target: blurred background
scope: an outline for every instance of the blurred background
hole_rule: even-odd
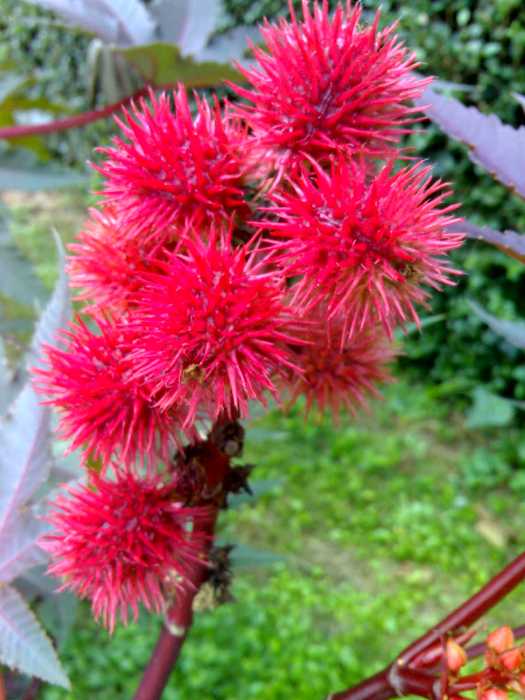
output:
[[[496,316],[512,320],[525,317],[525,266],[484,243],[470,241],[452,257],[465,274],[456,286],[434,297],[421,334],[413,329],[403,341],[404,353],[395,367],[396,383],[384,389],[384,400],[373,404],[367,416],[342,418],[339,427],[323,416],[304,422],[299,408],[286,415],[274,410],[247,425],[246,460],[257,465],[258,494],[222,517],[222,538],[246,544],[238,548],[233,603],[199,617],[165,695],[166,700],[244,700],[319,699],[379,668],[406,643],[483,582],[525,546],[525,366],[522,353],[493,332],[471,311],[468,300],[475,300]],[[53,225],[66,243],[72,240],[95,196],[96,179],[86,166],[95,146],[107,144],[115,132],[111,118],[82,128],[0,142],[0,332],[9,361],[16,359],[30,336],[32,324],[56,277],[55,251],[50,231]],[[525,115],[512,93],[525,93],[525,6],[521,0],[385,0],[381,3],[382,23],[398,22],[399,33],[420,58],[422,72],[456,84],[456,97],[519,127]],[[66,26],[47,9],[19,0],[0,0],[0,127],[66,117],[116,101],[134,90],[134,75],[123,77],[117,61],[87,32]],[[60,654],[72,681],[73,692],[45,686],[38,696],[44,700],[111,700],[129,698],[155,641],[160,621],[144,615],[139,623],[116,631],[112,638],[92,622],[86,605]],[[447,139],[436,127],[426,123],[408,140],[418,155],[431,161],[436,175],[452,183],[461,214],[479,224],[525,232],[525,205],[468,160],[465,148]],[[205,29],[207,49],[202,50],[202,61],[229,58],[224,46],[244,39],[258,22],[288,14],[283,0],[224,0],[215,25]],[[519,590],[492,614],[491,622],[518,624],[525,618],[525,603]],[[215,73],[202,69],[194,84],[213,86]],[[380,2],[362,0],[365,11],[372,17]]]

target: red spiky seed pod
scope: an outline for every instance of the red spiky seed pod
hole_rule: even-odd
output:
[[[424,304],[429,294],[422,285],[438,289],[444,284],[451,284],[450,276],[457,273],[443,256],[462,243],[463,235],[447,228],[458,220],[450,215],[455,205],[440,206],[450,193],[445,183],[430,179],[430,168],[417,164],[394,172],[390,162],[377,173],[370,172],[364,161],[336,158],[327,171],[314,162],[269,196],[274,205],[268,209],[269,217],[255,223],[275,240],[271,246],[286,278],[299,278],[293,288],[293,304],[308,310],[326,303],[329,319],[338,315],[346,318],[346,337],[380,322],[390,335],[397,324],[412,320],[418,322],[416,304]]]
[[[490,687],[481,690],[477,695],[479,700],[508,700],[508,692],[502,688],[494,687]]]
[[[248,212],[243,190],[243,146],[245,139],[244,129],[226,111],[222,112],[217,101],[213,107],[195,95],[196,115],[193,119],[184,86],[180,84],[173,96],[175,111],[171,108],[171,96],[163,92],[158,98],[151,92],[149,98],[150,106],[143,100],[124,113],[124,118],[117,121],[126,140],[116,136],[112,147],[98,149],[107,156],[105,162],[96,168],[105,178],[103,193],[106,201],[112,205],[119,215],[124,215],[130,230],[143,235],[148,233],[158,242],[158,235],[165,236],[168,229],[174,237],[183,235],[186,230],[229,221],[234,217],[245,218]]]
[[[504,652],[500,655],[499,660],[499,664],[505,669],[510,672],[518,671],[524,662],[523,650],[519,648],[515,648]]]
[[[297,19],[290,2],[291,22],[282,19],[276,24],[265,23],[261,29],[265,47],[254,49],[256,64],[252,67],[238,67],[248,83],[248,87],[230,86],[249,103],[236,105],[235,110],[251,126],[255,143],[261,152],[261,158],[274,158],[280,171],[291,164],[301,162],[306,154],[321,159],[342,149],[349,153],[363,152],[376,157],[390,154],[409,125],[416,120],[414,107],[408,102],[420,95],[429,81],[416,76],[413,71],[417,64],[414,54],[405,48],[394,33],[395,25],[379,30],[379,12],[371,26],[361,26],[361,6],[348,0],[337,5],[333,15],[329,14],[328,1],[314,2],[312,11],[309,0],[302,0],[302,20]]]
[[[132,335],[127,322],[114,323],[102,318],[97,318],[98,332],[93,331],[80,319],[61,334],[65,347],[44,346],[45,367],[34,369],[36,388],[47,397],[47,403],[59,408],[59,430],[62,437],[70,442],[70,450],[83,449],[85,461],[89,456],[105,465],[115,456],[124,465],[133,466],[137,461],[151,464],[157,459],[166,459],[179,439],[177,431],[180,427],[175,410],[163,411],[157,405],[158,397],[142,382],[132,376],[130,356]]]
[[[169,238],[157,235],[155,240],[148,236],[145,241],[142,237],[129,235],[129,230],[124,217],[118,217],[110,207],[106,207],[102,210],[92,209],[88,220],[74,242],[68,246],[73,254],[69,259],[67,268],[71,286],[80,290],[76,296],[77,300],[90,302],[83,310],[88,313],[112,312],[117,315],[124,313],[129,307],[132,296],[140,289],[142,276],[147,272],[156,271],[155,261],[163,257],[164,246],[170,246]]]
[[[457,674],[462,667],[467,663],[468,659],[466,652],[454,639],[448,639],[446,644],[445,653],[447,667],[452,674]]]
[[[500,654],[510,649],[514,646],[514,635],[512,629],[508,626],[502,626],[492,631],[487,637],[486,642],[488,649],[492,650],[499,654]]]
[[[335,421],[344,408],[354,415],[358,408],[365,406],[368,396],[379,396],[377,385],[391,379],[387,366],[395,356],[395,349],[380,327],[369,327],[348,337],[343,337],[344,321],[338,317],[327,323],[327,315],[322,307],[310,313],[303,319],[306,323],[305,329],[300,335],[305,341],[303,345],[294,347],[294,363],[302,372],[290,373],[289,382],[282,384],[290,394],[290,403],[293,404],[301,395],[305,396],[305,413],[309,413],[315,404],[321,411],[329,409]]]
[[[163,482],[160,476],[143,480],[129,472],[118,471],[113,481],[92,473],[89,486],[66,487],[66,494],[58,495],[48,519],[54,529],[42,539],[41,546],[53,556],[47,573],[65,579],[60,590],[69,589],[80,597],[90,599],[94,615],[112,632],[118,615],[127,624],[130,609],[136,621],[140,602],[149,610],[161,612],[164,606],[164,584],[176,580],[191,581],[195,567],[203,565],[206,536],[199,534],[199,523],[211,517],[206,508],[186,508],[176,501],[176,484]]]
[[[265,391],[278,397],[273,375],[292,368],[291,355],[288,345],[293,338],[290,333],[290,315],[282,301],[284,288],[282,278],[268,270],[264,259],[258,259],[257,250],[245,247],[233,248],[228,238],[207,242],[189,241],[185,254],[173,254],[169,263],[163,266],[163,275],[147,275],[144,290],[138,295],[133,320],[138,336],[133,353],[135,376],[144,379],[163,395],[158,404],[164,409],[182,404],[188,407],[185,425],[192,427],[201,409],[212,421],[222,414],[228,417],[247,414],[249,400],[264,400]]]

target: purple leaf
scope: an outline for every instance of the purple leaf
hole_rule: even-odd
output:
[[[421,97],[414,102],[450,136],[463,142],[469,147],[469,155],[472,160],[488,170],[490,174],[519,195],[525,198],[525,127],[515,128],[505,124],[495,115],[485,115],[473,107],[466,107],[458,100],[441,95],[427,88]]]
[[[67,22],[99,36],[103,41],[121,46],[135,45],[151,41],[154,35],[155,23],[145,6],[138,0],[31,0],[34,4],[54,12],[64,18]]]
[[[151,6],[151,12],[157,21],[161,41],[177,45],[183,57],[191,56],[200,58],[199,54],[203,50],[215,28],[220,15],[222,0],[168,0],[156,0]]]
[[[50,409],[41,404],[41,400],[35,393],[30,383],[26,383],[24,388],[9,411],[0,424],[0,444],[2,448],[0,452],[0,550],[7,546],[6,541],[14,520],[18,519],[21,509],[48,477],[51,464],[50,437]]]
[[[17,519],[12,522],[10,526],[6,528],[2,534],[2,546],[0,550],[0,582],[8,583],[33,567],[46,564],[48,560],[48,556],[37,543],[38,539],[50,528],[45,522],[35,519],[29,510],[24,510]]]
[[[18,670],[31,676],[35,676],[48,682],[69,689],[70,684],[53,647],[45,632],[19,593],[13,588],[7,585],[0,587],[0,661],[10,667]]]
[[[450,231],[461,231],[465,233],[468,238],[482,241],[489,243],[501,249],[505,252],[525,262],[525,235],[509,230],[502,232],[486,227],[480,227],[468,221],[463,220],[461,223],[452,225]]]
[[[53,230],[53,235],[58,254],[58,261],[59,277],[52,295],[36,325],[26,363],[31,366],[38,362],[42,346],[46,343],[51,344],[56,343],[58,330],[66,326],[72,315],[72,309],[70,297],[68,279],[65,269],[65,254],[61,240],[57,232]]]
[[[262,38],[258,27],[242,26],[234,28],[212,39],[199,55],[199,60],[204,61],[211,61],[219,63],[228,63],[233,61],[237,61],[244,65],[253,63],[253,59],[246,58],[246,53],[250,51],[249,41],[256,45],[262,42]]]
[[[16,561],[17,575],[21,574],[20,563],[24,557],[28,556],[29,546],[22,531],[31,531],[24,517],[31,517],[27,507],[28,502],[48,478],[52,462],[50,431],[51,412],[48,407],[42,405],[42,398],[37,396],[30,381],[28,380],[7,413],[0,421],[0,553],[0,566],[5,551],[9,562]],[[64,269],[64,253],[57,236],[57,243],[60,259],[60,276],[54,291],[36,327],[27,360],[28,365],[34,365],[38,360],[42,344],[53,341],[59,328],[65,324],[70,315],[70,303],[66,275]],[[23,543],[21,559],[15,560],[12,548],[14,542]]]
[[[504,338],[510,344],[520,349],[525,349],[525,322],[521,321],[511,321],[499,318],[489,313],[474,301],[470,301],[469,304],[474,312],[496,333]]]

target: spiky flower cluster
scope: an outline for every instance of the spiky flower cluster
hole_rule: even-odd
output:
[[[338,5],[331,17],[328,12],[328,0],[313,3],[303,0],[303,18],[298,20],[290,3],[291,23],[283,19],[276,25],[265,23],[261,30],[265,46],[254,50],[256,66],[240,69],[248,83],[248,87],[232,85],[237,94],[247,100],[247,104],[238,105],[235,110],[250,126],[262,154],[288,168],[293,163],[302,163],[305,156],[312,156],[324,162],[328,157],[341,151],[350,156],[363,152],[380,157],[396,155],[395,148],[401,136],[416,119],[416,109],[407,105],[407,101],[419,96],[428,79],[417,78],[411,71],[417,66],[414,54],[405,48],[394,33],[394,25],[379,31],[379,12],[370,26],[361,25],[362,6],[349,0]]]
[[[388,375],[386,366],[393,356],[392,331],[409,320],[418,322],[418,306],[426,301],[427,289],[449,284],[453,272],[444,255],[461,243],[461,235],[449,232],[453,207],[442,204],[450,191],[419,163],[404,164],[398,139],[418,117],[409,101],[421,94],[428,81],[413,75],[416,59],[395,36],[393,27],[380,30],[378,15],[371,26],[362,26],[360,6],[348,0],[329,15],[327,1],[303,1],[302,19],[295,16],[261,29],[265,46],[255,50],[256,66],[242,69],[247,85],[233,87],[242,100],[233,105],[187,95],[183,86],[134,105],[118,122],[121,132],[96,167],[105,179],[99,203],[72,248],[68,271],[89,319],[76,321],[63,335],[61,348],[47,347],[47,366],[37,371],[37,385],[60,413],[60,429],[73,448],[82,450],[92,486],[60,498],[52,521],[58,530],[48,542],[55,559],[50,571],[65,578],[65,586],[92,600],[94,611],[112,628],[117,611],[125,620],[129,605],[161,609],[165,583],[172,575],[184,580],[191,560],[202,560],[205,550],[199,528],[202,498],[191,491],[191,465],[199,462],[199,435],[214,422],[247,417],[250,402],[305,397],[305,409],[356,410]],[[174,451],[187,456],[182,484]],[[214,477],[211,493],[221,486]]]
[[[114,481],[106,480],[95,473],[91,475],[91,485],[68,489],[68,497],[59,495],[49,519],[56,531],[45,539],[44,546],[57,559],[50,566],[49,573],[67,578],[62,588],[69,588],[81,597],[91,599],[93,612],[96,618],[101,618],[109,629],[113,630],[117,615],[126,623],[130,608],[137,619],[139,600],[149,609],[161,612],[164,602],[162,587],[183,579],[199,561],[198,552],[203,543],[203,536],[196,528],[194,533],[187,525],[209,518],[209,512],[203,508],[186,508],[174,499],[177,485],[175,479],[160,486],[157,479],[139,479],[133,473],[119,471]]]

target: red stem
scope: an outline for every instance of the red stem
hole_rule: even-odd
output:
[[[193,621],[193,601],[201,586],[207,579],[209,570],[205,563],[201,565],[196,565],[192,579],[177,590],[175,602],[166,613],[167,626],[163,627],[156,645],[149,660],[133,700],[160,700],[170,675],[179,655]],[[202,529],[210,536],[206,554],[212,546],[216,522],[219,514],[216,508]]]
[[[457,608],[434,627],[403,650],[399,656],[405,664],[409,664],[414,658],[442,637],[446,633],[465,627],[469,627],[501,600],[525,578],[525,553],[522,553],[483,587],[473,596]]]
[[[393,692],[388,677],[388,669],[384,669],[353,687],[351,689],[332,694],[326,700],[345,700],[350,697],[355,700],[387,700],[392,697]]]
[[[174,635],[164,626],[160,635],[147,667],[144,672],[140,685],[134,697],[134,700],[157,700],[161,697],[173,667],[177,660],[187,635],[188,629],[187,627],[182,635]]]
[[[137,91],[132,95],[125,98],[119,101],[98,109],[84,112],[69,117],[51,121],[42,124],[18,125],[0,128],[0,139],[11,139],[26,136],[52,133],[78,127],[84,126],[88,124],[107,117],[113,114],[133,101],[147,94],[149,88],[145,87]]]
[[[40,690],[42,686],[42,681],[37,678],[33,678],[30,685],[26,691],[24,695],[22,700],[35,700],[38,696]]]
[[[412,694],[430,698],[440,697],[440,677],[419,670],[413,662],[433,645],[441,641],[446,634],[470,626],[507,595],[525,578],[525,553],[522,553],[492,579],[473,596],[462,604],[435,626],[404,649],[392,664],[370,678],[353,687],[329,696],[329,700],[386,700],[391,697]],[[474,645],[468,652],[470,659],[484,652],[485,645]],[[515,629],[515,636],[525,636],[525,625]]]

